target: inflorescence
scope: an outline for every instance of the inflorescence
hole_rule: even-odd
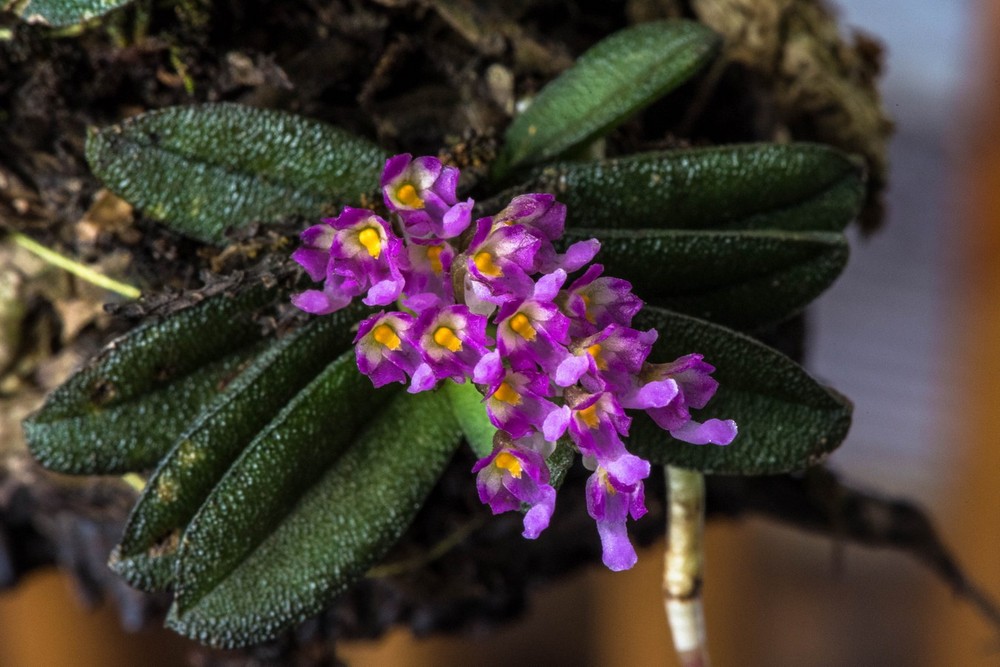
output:
[[[602,265],[590,264],[601,246],[596,239],[571,244],[561,255],[553,244],[563,235],[566,207],[549,194],[517,195],[501,213],[472,221],[473,200],[457,201],[458,170],[434,158],[403,155],[388,159],[380,183],[391,222],[370,210],[346,207],[339,216],[306,229],[293,256],[314,281],[324,281],[323,288],[295,294],[292,303],[308,313],[327,314],[345,307],[356,297],[374,308],[395,305],[397,310],[383,310],[361,322],[355,339],[358,368],[378,387],[392,382],[409,383],[409,393],[433,390],[441,381],[474,382],[482,392],[490,421],[498,429],[491,454],[475,463],[479,496],[495,514],[525,508],[523,537],[534,539],[548,526],[557,498],[546,461],[560,439],[569,441],[592,472],[586,487],[588,512],[597,522],[605,565],[615,571],[633,567],[637,557],[624,528],[628,516],[637,519],[646,513],[642,482],[650,473],[650,462],[628,452],[623,441],[632,422],[625,409],[643,410],[674,438],[688,443],[726,445],[738,432],[732,420],[693,421],[688,409],[704,407],[717,388],[712,366],[695,353],[665,364],[646,363],[658,331],[639,331],[629,326],[642,305],[627,281],[603,275]],[[586,269],[566,287],[569,274]]]

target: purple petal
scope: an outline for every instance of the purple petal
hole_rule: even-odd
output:
[[[604,522],[598,521],[597,526],[602,546],[602,563],[612,571],[623,571],[631,568],[637,563],[637,555],[634,548],[629,540],[624,522]]]
[[[634,395],[630,395],[626,407],[636,409],[659,408],[667,406],[679,394],[679,388],[676,382],[671,379],[649,382],[640,388]]]
[[[453,196],[457,189],[460,174],[460,170],[455,167],[448,166],[444,166],[433,185],[434,190],[440,193],[449,193]]]
[[[417,393],[433,389],[436,384],[437,380],[431,367],[427,363],[422,363],[416,369],[413,375],[410,387],[408,389],[408,393]]]
[[[372,381],[374,387],[378,388],[390,383],[396,382],[401,383],[406,382],[406,375],[404,371],[392,363],[384,362],[374,367],[369,373],[366,373]]]
[[[403,303],[405,307],[413,311],[419,315],[425,311],[434,308],[445,305],[440,296],[431,292],[425,292],[406,297]]]
[[[473,381],[478,384],[484,384],[492,386],[500,382],[505,374],[502,358],[499,351],[494,350],[484,355],[476,365],[473,371]]]
[[[325,292],[318,290],[308,290],[291,296],[291,301],[296,307],[308,313],[320,315],[329,314],[346,306],[350,301],[349,297],[344,300],[334,300]]]
[[[546,418],[543,424],[543,433],[547,441],[554,442],[558,440],[566,431],[570,423],[572,412],[570,408],[564,405],[560,408],[551,412]]]
[[[440,234],[440,238],[452,238],[461,234],[469,225],[471,221],[471,213],[474,202],[471,198],[464,202],[460,202],[451,207],[444,215],[442,221],[442,230]]]
[[[632,454],[625,454],[605,465],[609,475],[609,479],[615,488],[627,493],[627,488],[632,487],[641,480],[647,478],[650,472],[650,462]]]
[[[669,432],[674,438],[692,444],[701,445],[706,444],[729,445],[737,435],[737,426],[733,420],[710,419],[703,423],[689,421],[678,429],[674,429]]]
[[[382,281],[372,286],[369,290],[366,297],[362,300],[366,305],[373,306],[377,306],[388,305],[397,299],[402,289],[402,280],[391,279]]]
[[[551,486],[545,485],[539,488],[540,497],[537,502],[525,515],[523,521],[524,530],[522,536],[528,539],[536,539],[548,526],[554,510],[556,492]]]
[[[550,302],[554,300],[560,289],[565,282],[567,277],[566,272],[561,269],[558,269],[550,274],[544,275],[537,281],[534,294],[534,299],[541,302]]]
[[[409,154],[400,154],[392,157],[387,160],[381,178],[381,186],[385,186],[391,181],[397,178],[404,171],[411,161],[412,156]],[[387,205],[390,203],[387,200]]]
[[[561,259],[560,266],[567,272],[573,272],[584,266],[594,258],[601,246],[600,242],[596,239],[590,239],[572,244]]]
[[[576,384],[579,380],[590,368],[590,357],[586,354],[569,356],[560,363],[556,370],[555,381],[558,386],[564,387],[568,387]]]
[[[330,255],[329,250],[318,249],[306,247],[301,247],[292,253],[292,259],[303,267],[313,281],[321,281],[326,277],[327,269],[330,259]]]

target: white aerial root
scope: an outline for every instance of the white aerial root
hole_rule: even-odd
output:
[[[668,492],[668,523],[663,586],[666,613],[676,651],[683,667],[709,667],[709,662],[701,594],[704,554],[704,499],[705,495],[704,476],[698,472],[667,466],[665,470]]]

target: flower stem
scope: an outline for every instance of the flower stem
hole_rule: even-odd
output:
[[[705,493],[704,476],[698,472],[665,466],[669,499],[667,539],[663,585],[665,608],[675,647],[681,663],[684,667],[709,667],[709,660],[701,595],[704,554],[703,534],[704,530],[704,501]]]
[[[112,279],[78,262],[64,256],[42,245],[30,238],[18,232],[9,232],[10,236],[16,244],[33,253],[48,263],[67,271],[86,281],[104,289],[111,291],[127,298],[135,299],[141,297],[141,292],[135,287]]]

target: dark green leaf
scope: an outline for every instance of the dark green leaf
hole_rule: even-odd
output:
[[[448,381],[444,385],[444,391],[450,402],[457,421],[467,441],[477,457],[482,458],[490,455],[493,449],[493,439],[497,429],[490,421],[483,400],[483,396],[472,382],[461,384]]]
[[[273,222],[295,214],[314,216],[333,206],[364,201],[365,196],[377,190],[379,174],[388,154],[369,142],[322,123],[286,113],[228,104],[171,108],[150,112],[88,136],[86,156],[95,174],[116,193],[179,232],[207,242],[223,243],[227,228],[242,228],[256,221]]]
[[[273,343],[188,427],[148,481],[146,488],[132,512],[121,542],[112,555],[110,565],[133,585],[146,590],[163,590],[170,582],[172,569],[168,561],[172,562],[182,531],[208,496],[214,486],[244,448],[292,398],[324,368],[348,348],[353,337],[351,327],[362,317],[355,306],[314,320],[300,330]]]
[[[257,284],[235,296],[219,295],[160,320],[143,325],[114,342],[49,396],[43,408],[25,421],[24,427],[30,450],[43,465],[55,471],[79,474],[111,474],[144,469],[153,466],[169,449],[180,433],[225,387],[251,352],[248,348],[260,338],[261,329],[252,312],[276,298],[279,289]]]
[[[611,129],[636,112],[687,80],[714,56],[719,44],[719,38],[702,24],[686,21],[660,21],[637,25],[612,34],[582,54],[573,66],[542,89],[525,112],[515,118],[505,134],[505,144],[496,172],[500,179],[511,167],[550,159]]]
[[[567,227],[630,229],[781,229],[793,231],[842,231],[860,210],[864,194],[863,167],[841,152],[819,144],[790,144],[752,144],[648,153],[598,162],[563,163],[541,169],[518,191],[523,192],[550,192],[567,205]]]
[[[314,463],[323,473],[317,484],[297,486],[294,506],[284,501],[283,519],[265,536],[255,529],[251,540],[240,532],[258,516],[274,515],[265,505],[273,494],[257,495],[271,487],[275,471],[291,465],[287,458],[260,459],[260,467],[249,466],[250,460],[240,460],[189,527],[183,541],[178,582],[180,592],[167,624],[182,633],[214,646],[231,647],[264,641],[288,626],[320,611],[339,593],[365,573],[400,537],[454,452],[460,433],[444,392],[427,392],[415,395],[401,395],[349,445],[347,451],[333,463]],[[326,415],[323,440],[340,440],[339,421]],[[369,403],[385,403],[380,395],[367,401],[351,401],[347,414]],[[225,568],[215,567],[211,557],[221,555],[228,564]],[[311,417],[323,418],[322,412]]]
[[[3,3],[6,10],[14,7],[21,18],[30,23],[37,23],[54,27],[62,27],[80,23],[102,15],[116,8],[129,4],[130,0],[29,0],[17,8],[17,0]]]
[[[846,265],[850,248],[843,234],[823,232],[749,231],[730,232],[671,230],[610,230],[573,228],[566,233],[566,243],[596,237],[603,243],[596,260],[605,266],[605,274],[628,280],[633,284],[635,293],[649,303],[736,327],[749,329],[782,320],[798,311],[829,287]]]
[[[557,489],[561,487],[570,468],[576,459],[577,450],[573,444],[566,438],[562,438],[557,443],[555,448],[546,461],[550,471],[550,484]]]
[[[186,530],[178,556],[176,605],[182,610],[187,609],[213,588],[271,532],[301,496],[351,444],[386,399],[383,391],[378,396],[369,379],[358,372],[353,351],[343,354],[308,385],[256,436],[217,484]]]
[[[687,353],[700,353],[717,369],[713,376],[720,382],[717,394],[705,409],[696,411],[695,418],[700,421],[708,418],[735,419],[739,429],[738,437],[729,446],[693,445],[674,440],[643,414],[636,415],[630,431],[630,449],[653,462],[698,470],[707,473],[750,475],[783,473],[802,469],[819,463],[843,441],[851,422],[851,404],[839,394],[817,383],[798,365],[780,353],[746,336],[704,321],[648,306],[636,318],[634,325],[640,328],[656,327],[661,335],[649,359],[658,362],[670,361]]]

